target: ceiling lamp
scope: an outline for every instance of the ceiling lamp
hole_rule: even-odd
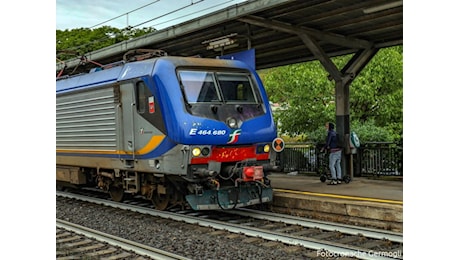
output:
[[[206,49],[208,50],[212,50],[219,51],[224,49],[228,49],[233,47],[237,47],[238,45],[237,38],[236,40],[237,33],[233,33],[231,34],[209,40],[203,41],[202,44],[207,44]]]

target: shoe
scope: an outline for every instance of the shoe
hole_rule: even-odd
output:
[[[336,180],[332,180],[328,185],[337,185],[337,184]]]
[[[339,180],[337,180],[337,184],[341,184],[341,181]]]

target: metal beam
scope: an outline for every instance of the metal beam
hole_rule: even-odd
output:
[[[321,63],[323,65],[327,72],[329,72],[332,77],[335,81],[339,81],[342,79],[342,75],[340,71],[338,70],[336,66],[317,42],[308,35],[304,33],[299,34],[299,36],[302,40],[304,43]]]
[[[352,81],[361,71],[369,62],[375,55],[378,51],[380,49],[374,48],[368,48],[363,50],[359,50],[348,62],[343,68],[340,72],[347,77],[345,82],[344,83],[345,85],[349,85]]]
[[[295,26],[290,24],[258,17],[256,16],[249,15],[238,19],[239,21],[247,23],[288,33],[295,34],[306,34],[310,35],[319,40],[333,44],[348,47],[359,49],[369,48],[372,44],[370,42],[363,40],[332,33],[320,31],[302,26]]]
[[[337,68],[315,39],[339,45],[360,49],[368,49],[373,45],[370,42],[352,38],[330,33],[327,33],[304,27],[299,27],[276,21],[271,21],[267,19],[254,16],[247,16],[237,19],[240,21],[259,26],[268,28],[287,33],[298,35],[307,47],[322,64],[336,82],[343,80],[343,75]]]

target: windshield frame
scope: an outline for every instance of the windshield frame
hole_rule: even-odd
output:
[[[207,104],[259,104],[263,103],[260,91],[253,76],[249,71],[243,70],[230,70],[203,68],[177,68],[177,76],[179,81],[182,94],[185,101],[188,105]],[[234,84],[234,89],[230,86]],[[235,98],[230,98],[231,94]],[[232,81],[228,79],[235,79]]]

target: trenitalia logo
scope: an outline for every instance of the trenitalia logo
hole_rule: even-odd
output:
[[[229,142],[228,140],[227,144],[233,144],[237,142],[238,140],[238,138],[241,133],[241,129],[236,129],[238,130],[234,130],[229,136]]]

